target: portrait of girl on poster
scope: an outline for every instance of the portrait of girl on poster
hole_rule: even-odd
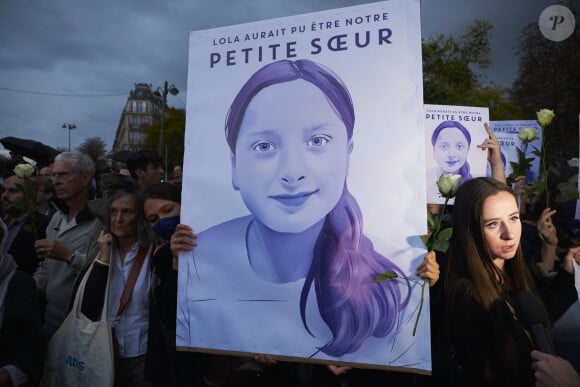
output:
[[[225,134],[231,157],[232,188],[238,191],[250,214],[218,224],[199,233],[192,260],[188,260],[185,285],[188,299],[178,323],[178,346],[209,348],[220,350],[366,363],[377,363],[377,356],[383,365],[406,365],[406,355],[429,364],[428,313],[421,317],[418,337],[411,335],[418,307],[420,288],[405,278],[403,271],[387,257],[376,251],[372,241],[364,234],[362,213],[347,184],[350,157],[354,147],[355,110],[349,91],[341,79],[329,69],[313,61],[303,59],[277,61],[261,67],[243,85],[232,102],[226,117]],[[394,271],[401,278],[376,283],[374,279],[385,271]],[[223,317],[225,309],[232,318],[230,322]],[[396,340],[405,334],[405,340]]]

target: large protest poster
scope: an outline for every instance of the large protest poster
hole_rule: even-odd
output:
[[[489,137],[484,129],[484,123],[489,122],[489,108],[425,104],[424,108],[426,158],[427,178],[426,182],[427,192],[427,203],[442,204],[444,200],[439,193],[437,182],[441,174],[460,174],[462,183],[472,178],[486,175],[487,153],[476,147]],[[453,198],[448,203],[453,204]]]
[[[419,236],[426,232],[425,186],[424,178],[424,147],[419,0],[394,0],[190,33],[190,48],[182,212],[182,222],[191,225],[198,234],[194,251],[179,258],[177,347],[184,350],[255,354],[262,353],[303,361],[343,363],[426,373],[431,369],[428,291],[421,304],[421,284],[413,274],[426,253]],[[378,283],[373,280],[384,271],[394,271],[399,277]]]
[[[525,177],[526,185],[532,185],[534,181],[540,176],[540,159],[532,152],[541,150],[542,140],[542,132],[539,123],[535,120],[513,120],[509,121],[490,121],[490,127],[494,132],[501,146],[502,158],[505,166],[506,178],[512,174],[513,170],[511,163],[513,162],[518,163],[518,150],[524,153],[527,158],[533,158],[530,169]],[[537,132],[538,138],[526,145],[519,137],[519,132],[525,128],[534,128]],[[491,177],[491,171],[488,170],[487,175]]]

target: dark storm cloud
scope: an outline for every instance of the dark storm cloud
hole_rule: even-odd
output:
[[[76,0],[1,0],[0,8],[0,137],[9,135],[41,140],[54,147],[68,145],[68,131],[61,128],[62,122],[73,122],[78,126],[71,134],[72,145],[76,148],[85,138],[99,136],[111,147],[120,116],[128,94],[136,82],[145,82],[159,88],[166,79],[182,91],[178,96],[169,96],[168,105],[185,107],[189,31],[205,29],[370,2],[353,0],[166,0],[106,0],[98,1]],[[488,20],[494,24],[494,59],[499,57],[490,74],[492,80],[508,85],[515,75],[517,64],[512,50],[522,25],[535,21],[548,0],[528,0],[502,1],[422,0],[422,23],[423,37],[445,34],[460,34],[477,18]],[[78,97],[61,96],[71,94]]]

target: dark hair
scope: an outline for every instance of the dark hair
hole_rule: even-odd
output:
[[[38,193],[38,192],[40,188],[40,178],[37,176],[31,176],[28,180],[28,185],[30,190],[34,193]]]
[[[133,153],[126,161],[126,165],[132,177],[137,180],[137,176],[135,171],[138,169],[145,170],[149,164],[151,164],[156,167],[162,166],[162,160],[160,156],[156,151],[146,150],[142,150]]]
[[[479,177],[468,181],[461,185],[457,192],[453,208],[453,230],[448,253],[448,263],[445,283],[449,292],[453,293],[456,285],[464,280],[472,282],[475,295],[486,309],[499,299],[504,291],[508,288],[514,291],[526,291],[531,289],[530,277],[519,245],[513,259],[507,260],[504,267],[505,275],[501,272],[493,262],[493,258],[485,240],[484,231],[483,208],[486,199],[501,192],[507,192],[515,198],[513,191],[505,184],[491,178]],[[503,279],[498,282],[497,278]]]
[[[181,190],[180,186],[174,184],[164,183],[158,183],[147,186],[144,191],[144,200],[150,199],[160,199],[173,201],[177,203],[181,203]]]
[[[457,121],[452,121],[450,120],[441,122],[434,130],[432,134],[431,142],[434,147],[441,131],[447,128],[455,128],[459,130],[465,137],[469,146],[471,143],[471,136],[469,132],[462,124]],[[470,171],[470,164],[466,161],[460,168],[457,173],[462,176],[460,184],[472,178]]]
[[[266,87],[273,85],[300,79],[307,81],[322,91],[337,114],[347,128],[347,138],[351,139],[355,121],[354,108],[351,98],[347,88],[337,75],[327,68],[317,63],[307,60],[298,60],[294,61],[282,60],[264,66],[251,76],[238,93],[233,101],[226,117],[225,134],[231,151],[235,154],[235,145],[240,127],[247,107],[255,95]]]
[[[374,278],[386,271],[402,272],[394,263],[374,250],[372,242],[363,233],[362,213],[355,199],[348,190],[345,182],[342,194],[337,204],[327,216],[314,248],[312,264],[302,290],[300,302],[301,317],[306,330],[310,332],[306,320],[306,303],[313,284],[320,314],[334,337],[319,350],[334,357],[357,351],[369,336],[383,337],[396,329],[399,318],[399,311],[407,305],[410,295],[409,281],[383,281],[375,284]],[[352,136],[355,120],[354,107],[349,92],[339,77],[327,68],[310,60],[282,60],[265,65],[252,75],[239,91],[231,105],[226,118],[225,133],[230,149],[234,155],[238,134],[247,108],[253,97],[266,87],[300,79],[308,82],[320,90],[345,126],[349,140]],[[401,283],[408,292],[406,297],[402,296]]]
[[[0,155],[0,177],[2,178],[6,178],[11,176],[15,174],[14,173],[13,170],[18,163],[11,159]]]

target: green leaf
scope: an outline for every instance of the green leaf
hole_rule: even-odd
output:
[[[447,241],[451,238],[452,234],[452,229],[451,227],[447,227],[447,228],[442,229],[438,232],[436,237],[436,241]]]
[[[541,151],[540,151],[536,149],[533,149],[535,150],[531,152],[536,156],[541,158],[542,156],[542,155]]]
[[[434,229],[435,229],[438,217],[438,215],[436,215],[432,214],[428,209],[427,212],[427,217],[428,227],[433,230]]]
[[[548,169],[548,173],[550,173],[556,176],[560,176],[560,171],[556,168],[554,166],[550,166]]]
[[[426,248],[429,248],[429,241],[430,237],[427,235],[421,235],[421,239]]]
[[[510,161],[510,165],[511,165],[513,171],[511,175],[510,173],[510,178],[513,174],[516,177],[521,175],[521,168],[520,164],[512,161]]]
[[[378,283],[383,281],[388,280],[394,279],[399,277],[397,273],[395,271],[389,270],[391,271],[387,271],[381,274],[377,277],[375,278],[375,282]]]
[[[537,187],[533,186],[526,188],[525,191],[524,191],[526,195],[529,195],[533,193],[537,192]]]
[[[558,190],[569,199],[578,199],[580,196],[577,186],[573,184],[565,182],[558,184]]]
[[[433,245],[433,250],[439,251],[444,253],[448,250],[449,244],[450,243],[446,240],[436,240]]]
[[[511,171],[513,172],[507,177],[507,182],[511,185],[513,185],[514,184],[517,177],[521,175],[517,174],[515,171]],[[512,168],[513,170],[513,167]]]
[[[540,192],[545,190],[546,189],[546,185],[545,181],[541,180],[536,180],[531,188],[535,189],[531,192]]]

